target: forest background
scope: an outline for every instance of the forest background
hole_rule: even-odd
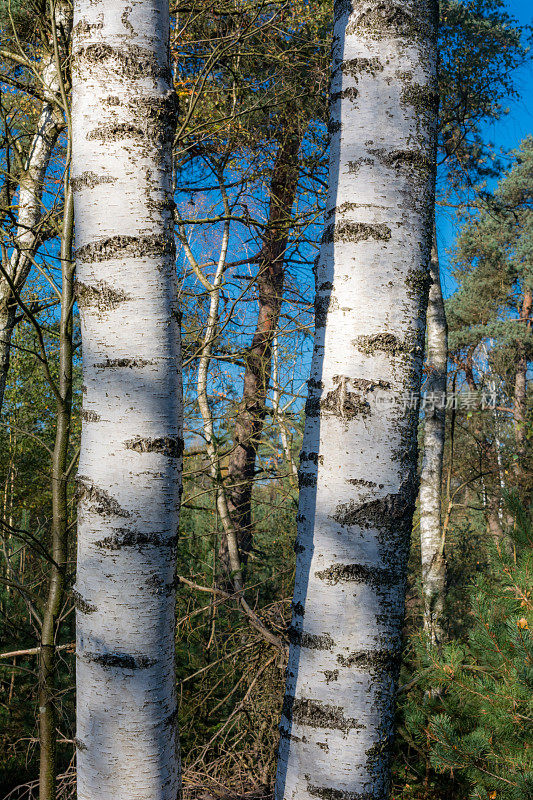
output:
[[[177,258],[184,349],[185,445],[184,489],[177,568],[178,592],[177,658],[185,793],[189,796],[267,796],[272,790],[290,618],[298,489],[297,475],[312,338],[314,290],[313,265],[322,234],[327,158],[327,97],[332,6],[327,2],[245,3],[175,4],[172,47],[179,110],[174,143]],[[448,320],[446,436],[442,467],[440,533],[442,564],[437,642],[425,609],[418,512],[414,520],[394,768],[393,798],[533,798],[531,597],[532,489],[531,292],[533,285],[533,111],[527,4],[494,0],[441,2],[440,53],[440,115],[436,218],[438,254]],[[72,279],[60,258],[69,248],[69,4],[1,2],[2,62],[0,69],[2,266],[0,308],[4,347],[1,354],[0,484],[1,488],[0,635],[0,798],[37,797],[39,760],[48,746],[57,751],[59,797],[74,796],[74,666],[75,478],[81,423],[80,340],[76,304],[64,304]],[[42,742],[37,716],[43,695],[57,713],[54,741]],[[53,620],[47,619],[48,602],[57,572],[57,542],[65,546],[60,603]],[[48,624],[56,646],[51,683],[44,678],[40,644]],[[67,387],[58,387],[59,361],[72,346],[72,377]],[[426,397],[420,420],[421,460],[426,421],[440,401]],[[232,560],[229,532],[238,538],[239,564]],[[59,419],[69,428],[59,444],[63,461],[57,462]],[[244,603],[232,596],[241,575],[245,586]]]

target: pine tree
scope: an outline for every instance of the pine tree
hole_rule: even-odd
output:
[[[434,654],[427,662],[422,685],[439,690],[428,725],[431,764],[436,771],[454,775],[469,786],[470,797],[482,800],[531,800],[533,796],[533,753],[531,749],[533,730],[533,604],[532,590],[533,560],[533,504],[528,510],[513,496],[507,498],[507,509],[514,521],[509,532],[514,544],[513,556],[491,549],[488,569],[479,576],[472,587],[471,600],[472,627],[467,640],[455,640],[446,645],[440,658]]]

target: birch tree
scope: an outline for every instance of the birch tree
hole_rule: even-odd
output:
[[[62,74],[71,24],[71,9],[66,2],[58,2],[53,6],[51,39],[37,68],[25,55],[2,50],[3,57],[17,65],[19,70],[23,66],[37,74],[37,94],[43,99],[36,123],[35,132],[27,153],[23,156],[24,162],[19,179],[16,229],[12,244],[11,256],[7,258],[7,250],[3,251],[2,275],[0,279],[0,411],[2,407],[10,356],[11,340],[16,319],[17,299],[27,280],[37,251],[42,241],[42,227],[44,212],[43,194],[46,174],[58,137],[65,126],[61,98]],[[9,83],[9,77],[3,76],[3,80]],[[10,184],[6,177],[5,186]]]
[[[441,490],[445,435],[445,416],[448,348],[447,343],[447,327],[440,275],[436,231],[434,226],[430,265],[431,283],[429,294],[427,316],[427,350],[426,367],[428,374],[426,385],[426,404],[424,422],[423,458],[420,480],[420,528],[422,579],[422,587],[424,598],[424,628],[432,644],[436,645],[443,640],[442,619],[445,595],[446,570],[443,533],[441,527]]]
[[[417,490],[416,465],[417,402],[422,364],[433,212],[436,116],[436,4],[430,1],[401,3],[354,0],[336,4],[330,106],[330,172],[324,238],[317,266],[316,330],[300,474],[296,579],[286,693],[282,714],[276,798],[334,798],[382,800],[388,796],[390,751],[393,739],[394,694],[400,657],[406,570],[413,509]]]
[[[179,335],[175,285],[170,153],[174,129],[175,99],[170,83],[168,3],[158,0],[138,3],[79,0],[75,5],[73,40],[73,185],[76,227],[77,296],[82,328],[84,396],[82,439],[78,479],[77,658],[77,730],[78,800],[142,798],[175,799],[180,788],[174,659],[174,571],[182,449],[179,369]]]

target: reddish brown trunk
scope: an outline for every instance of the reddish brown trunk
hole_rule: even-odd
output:
[[[471,346],[467,352],[466,359],[464,367],[466,380],[470,391],[477,391],[477,386],[474,378],[473,369],[473,357],[475,346]]]
[[[257,280],[259,309],[254,337],[245,357],[245,366],[243,395],[236,418],[233,447],[228,466],[228,506],[237,531],[242,561],[246,562],[252,543],[251,514],[251,502],[257,450],[264,420],[266,399],[269,387],[271,371],[272,341],[278,325],[283,295],[285,254],[291,223],[291,213],[296,191],[298,175],[298,155],[301,139],[298,129],[286,121],[273,170],[270,193],[269,218],[262,244]],[[224,553],[220,554],[224,565]]]

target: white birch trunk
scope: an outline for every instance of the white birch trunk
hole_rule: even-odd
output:
[[[400,4],[386,0],[341,0],[336,4],[331,95],[331,156],[325,232],[317,269],[316,330],[300,475],[296,579],[286,693],[282,714],[276,800],[385,800],[388,796],[396,679],[400,660],[407,558],[417,486],[416,463],[417,402],[404,404],[404,394],[420,391],[433,213],[436,111],[436,4],[430,0],[408,0]]]
[[[64,120],[58,104],[60,89],[60,78],[55,57],[52,51],[43,58],[40,78],[44,99],[37,122],[36,131],[31,143],[19,184],[17,211],[17,227],[11,255],[6,270],[9,280],[4,275],[0,275],[0,411],[2,408],[10,357],[11,339],[14,327],[17,306],[16,296],[23,288],[31,268],[40,240],[40,225],[43,215],[43,194],[45,177],[58,136],[64,126]],[[65,3],[57,3],[55,9],[56,25],[68,37],[72,12]]]
[[[439,645],[443,640],[442,618],[445,596],[446,570],[443,533],[441,523],[441,491],[445,436],[445,418],[447,363],[447,326],[440,277],[436,232],[434,227],[431,260],[431,285],[429,293],[427,319],[427,347],[426,366],[428,373],[426,388],[426,405],[424,423],[423,455],[420,482],[420,531],[422,578],[422,587],[424,599],[424,628],[432,645]]]
[[[119,0],[76,0],[73,37],[73,162],[72,183],[75,194],[77,293],[82,325],[84,394],[83,423],[79,473],[77,604],[77,728],[78,800],[175,800],[179,791],[179,749],[176,722],[176,687],[174,665],[174,580],[182,450],[179,333],[175,280],[170,157],[175,111],[170,81],[168,1],[148,0],[137,4]]]

